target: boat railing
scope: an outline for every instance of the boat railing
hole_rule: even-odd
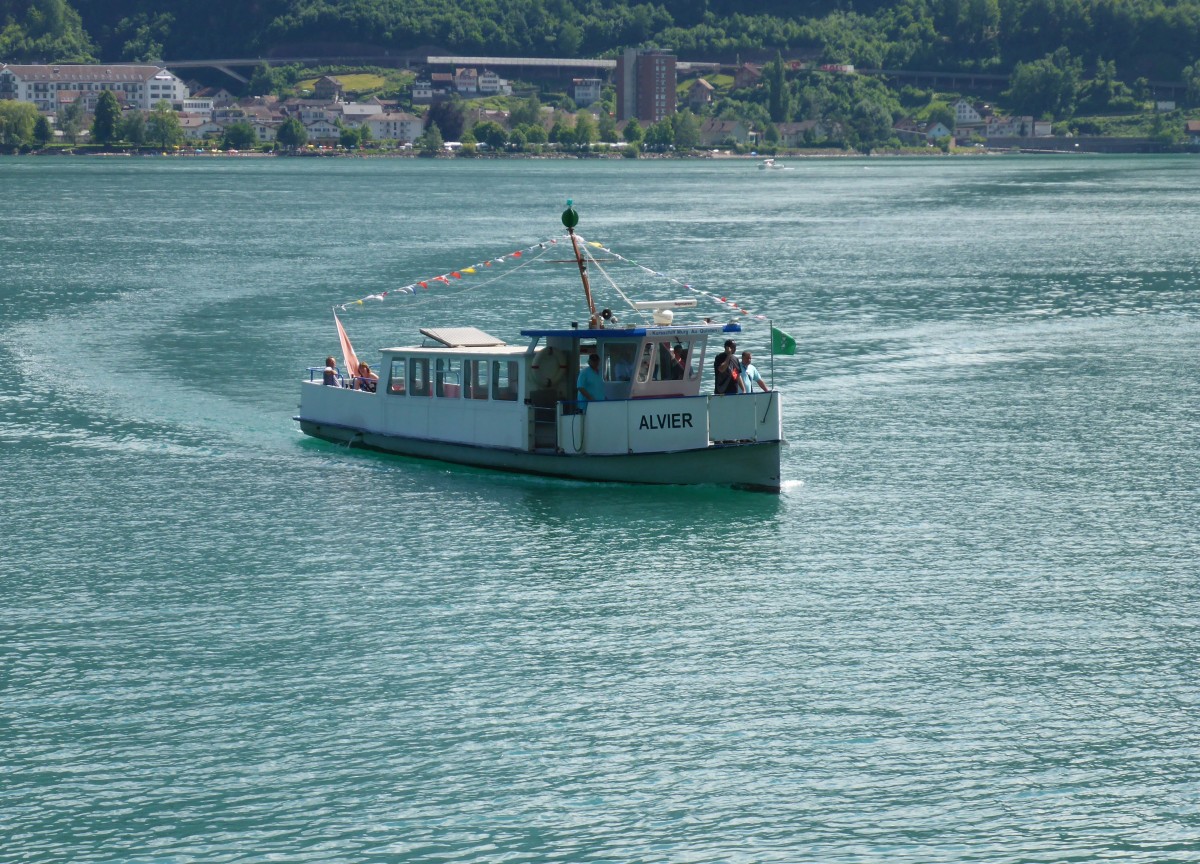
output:
[[[377,379],[355,376],[351,376],[348,384],[346,379],[340,372],[336,374],[339,388],[369,392],[376,392],[378,382]],[[319,377],[323,383],[325,367],[307,367],[309,383],[316,383]]]

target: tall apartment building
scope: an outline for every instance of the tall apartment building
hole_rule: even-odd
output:
[[[675,113],[676,107],[676,59],[674,55],[663,51],[634,49],[626,49],[616,66],[617,116],[619,120],[627,120],[635,117],[644,124],[657,122]]]

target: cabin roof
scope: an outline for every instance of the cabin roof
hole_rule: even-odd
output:
[[[651,326],[599,329],[533,329],[520,331],[522,336],[534,338],[603,339],[616,339],[643,338],[647,336],[668,338],[742,332],[740,325],[731,322],[727,324],[687,324],[664,326]]]
[[[512,357],[526,354],[528,349],[525,345],[513,345],[503,344],[492,346],[480,346],[476,347],[460,346],[453,347],[436,344],[388,347],[380,349],[382,354],[393,354],[439,356],[457,356],[473,358],[486,357]]]
[[[421,334],[440,343],[446,347],[495,347],[507,345],[504,341],[477,328],[476,327],[420,328]]]

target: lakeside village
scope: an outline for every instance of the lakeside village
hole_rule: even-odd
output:
[[[518,88],[485,66],[453,65],[455,60],[489,58],[437,58],[450,72],[427,67],[410,79],[401,98],[362,97],[347,83],[382,82],[380,75],[323,75],[301,84],[301,97],[261,95],[238,98],[227,90],[185,81],[167,68],[150,64],[38,65],[0,64],[0,147],[9,152],[163,152],[180,153],[245,152],[323,155],[349,152],[428,156],[579,153],[636,156],[643,152],[715,155],[845,152],[853,136],[839,122],[812,120],[766,124],[765,129],[743,120],[705,116],[719,94],[750,94],[764,86],[764,66],[743,62],[728,77],[713,64],[688,64],[665,51],[630,49],[616,60],[595,62],[605,77],[543,78],[539,85]],[[903,118],[893,124],[888,138],[904,152],[949,152],[957,148],[998,151],[1137,152],[1147,140],[1055,136],[1050,120],[998,114],[985,104],[962,97],[951,103],[953,129],[943,121]],[[1200,147],[1200,121],[1187,120],[1183,131],[1185,147]],[[815,70],[828,75],[856,75],[852,65],[827,65]],[[551,96],[551,104],[542,105],[538,96]]]

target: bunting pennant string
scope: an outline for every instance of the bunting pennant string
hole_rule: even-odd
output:
[[[751,312],[732,300],[695,287],[664,273],[652,269],[625,257],[598,242],[585,240],[585,245],[598,249],[618,260],[628,264],[656,277],[664,279],[692,293],[706,298],[734,310],[740,314],[758,320],[767,321],[768,316]]]
[[[419,280],[395,289],[376,293],[335,306],[340,311],[361,307],[372,301],[382,301],[389,297],[400,295],[411,295],[426,291],[439,284],[448,286],[467,281],[466,277],[481,275],[481,271],[491,278],[470,287],[481,287],[506,276],[536,261],[559,243],[559,238],[547,238],[524,248],[517,249],[509,253]],[[588,240],[577,234],[584,246],[587,257],[599,268],[599,264],[587,247],[599,250],[616,260],[634,267],[652,276],[663,279],[689,292],[721,305],[739,315],[762,321],[768,321],[768,316],[752,312],[734,300],[699,288],[625,257],[599,242]],[[515,266],[497,267],[493,265],[504,265],[511,261]]]
[[[490,259],[420,280],[398,288],[372,294],[362,298],[337,305],[337,309],[344,312],[355,307],[361,307],[370,301],[382,301],[391,296],[415,294],[419,291],[429,290],[432,282],[451,286],[452,280],[461,281],[466,276],[477,274],[481,270],[486,270],[496,264],[505,264],[508,258],[518,262],[515,267],[502,268],[502,272],[494,270],[487,275],[494,277],[472,287],[481,287],[497,280],[537,260],[559,242],[557,238],[548,238],[521,249]]]

